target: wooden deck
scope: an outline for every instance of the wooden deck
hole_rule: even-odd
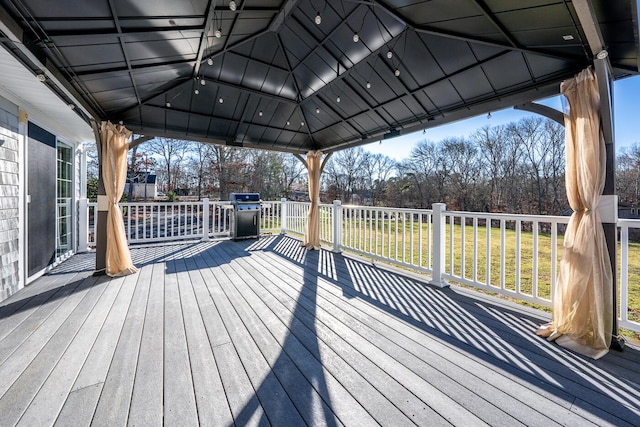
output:
[[[537,312],[461,289],[435,289],[418,280],[326,251],[305,252],[293,238],[278,236],[240,242],[229,241],[157,245],[131,248],[140,273],[122,278],[92,277],[93,254],[76,255],[0,305],[0,426],[91,425],[191,426],[200,425],[348,426],[457,425],[636,425],[640,425],[640,352],[634,347],[593,362],[534,336],[534,329],[544,318]]]

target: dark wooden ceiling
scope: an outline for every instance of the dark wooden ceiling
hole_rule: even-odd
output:
[[[556,94],[560,81],[591,65],[593,57],[583,26],[571,0],[385,0],[357,1],[236,0],[236,11],[230,9],[228,0],[0,0],[0,19],[5,36],[1,43],[36,74],[45,72],[48,84],[68,102],[78,104],[77,112],[88,119],[120,121],[137,133],[295,152],[317,149],[329,151],[433,126]],[[638,14],[636,0],[587,0],[609,55],[613,77],[619,78],[638,73]]]

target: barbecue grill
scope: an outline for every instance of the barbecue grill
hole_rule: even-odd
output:
[[[261,205],[259,193],[231,193],[230,197],[230,201],[233,208],[232,222],[231,224],[232,236],[234,240],[250,238],[258,238],[260,233],[260,223]]]

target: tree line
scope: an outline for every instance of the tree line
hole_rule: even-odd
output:
[[[449,138],[439,141],[423,140],[416,144],[407,158],[399,162],[381,154],[373,154],[360,147],[335,152],[328,161],[322,175],[321,198],[326,204],[338,199],[345,204],[416,208],[430,208],[433,203],[443,202],[452,210],[554,215],[567,213],[569,209],[564,186],[565,155],[564,150],[564,128],[555,122],[541,117],[533,117],[503,125],[482,127],[466,138]],[[290,154],[207,144],[163,138],[156,138],[130,150],[129,178],[155,171],[161,192],[225,200],[231,192],[259,191],[263,200],[273,200],[281,198],[300,199],[307,189],[307,171],[296,157]],[[621,202],[637,205],[640,197],[640,145],[636,144],[617,155],[616,187]],[[97,177],[94,158],[92,172]]]

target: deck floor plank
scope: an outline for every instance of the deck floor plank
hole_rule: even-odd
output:
[[[104,289],[96,301],[83,324],[65,351],[62,357],[44,383],[20,420],[20,423],[27,425],[50,425],[55,422],[91,349],[118,294],[120,288],[118,285],[122,282],[109,282],[100,279],[96,285]],[[50,357],[50,351],[47,352]]]
[[[128,420],[128,424],[140,426],[147,425],[162,425],[163,415],[164,352],[163,348],[164,326],[164,285],[165,269],[162,264],[153,264],[144,269],[147,275],[151,269],[151,282],[139,352]],[[151,394],[149,390],[155,390]]]
[[[367,337],[379,348],[384,348],[394,358],[414,370],[423,378],[433,382],[434,386],[448,394],[452,398],[459,398],[463,405],[475,403],[461,397],[471,398],[477,396],[486,399],[490,397],[490,403],[511,414],[518,420],[528,425],[544,424],[549,425],[552,421],[533,408],[521,404],[526,400],[530,404],[540,399],[539,407],[548,409],[553,416],[554,405],[525,388],[517,388],[512,396],[505,392],[512,383],[500,375],[496,375],[496,371],[479,364],[460,351],[451,349],[438,340],[401,322],[354,298],[346,299],[328,290],[328,283],[318,291],[318,298],[327,300],[327,304],[320,304],[328,313]],[[288,270],[285,274],[293,284],[298,283],[294,272]],[[557,415],[567,415],[568,409],[563,408]],[[473,408],[474,413],[483,413]],[[492,413],[490,419],[496,416]],[[464,387],[469,391],[459,388]]]
[[[395,382],[390,376],[364,358],[356,357],[352,354],[350,345],[337,335],[330,335],[328,330],[326,336],[321,336],[324,330],[317,328],[313,321],[304,310],[297,309],[295,300],[284,298],[280,299],[272,295],[266,295],[269,291],[265,289],[257,289],[260,294],[261,299],[272,301],[272,308],[276,309],[280,317],[288,319],[294,324],[298,322],[310,332],[303,333],[298,337],[311,352],[322,356],[322,362],[336,378],[340,378],[349,390],[377,421],[383,424],[412,425],[411,416],[404,413],[379,390],[386,382]],[[413,400],[414,396],[407,394],[404,399]],[[295,332],[304,331],[302,327],[297,327]],[[423,407],[413,407],[414,411]]]
[[[341,303],[348,304],[352,303],[342,298],[342,301],[332,301],[322,295],[319,289],[315,297],[301,298],[299,301],[311,310],[315,308],[317,318],[331,328],[341,332],[341,336],[351,343],[364,350],[364,354],[371,354],[380,349],[386,360],[381,361],[381,366],[393,374],[393,370],[399,371],[398,367],[409,367],[421,380],[411,378],[411,374],[399,372],[394,377],[399,379],[403,375],[408,378],[403,383],[410,384],[410,388],[416,396],[421,396],[426,402],[438,407],[443,413],[456,412],[457,400],[468,410],[490,424],[518,424],[518,420],[498,410],[494,404],[480,399],[473,399],[479,395],[452,380],[450,371],[444,373],[427,364],[417,356],[427,349],[413,345],[414,354],[409,352],[411,348],[406,346],[416,343],[405,341],[400,345],[376,331],[370,325],[377,322],[382,325],[386,325],[375,317],[353,316],[351,308],[344,312],[340,307]],[[296,279],[294,273],[289,271],[281,271],[282,281],[289,284],[290,290],[283,288],[286,293],[299,292],[298,285],[300,281]],[[261,261],[259,256],[255,263],[257,268],[249,267],[253,269],[255,274],[263,275],[267,282],[272,279],[266,269],[259,269]],[[487,392],[485,381],[475,381],[476,391]],[[529,415],[544,422],[536,411],[530,411]],[[469,387],[468,382],[474,382],[474,377],[465,375],[465,384]],[[433,402],[440,393],[441,389],[447,397],[442,396],[439,401]],[[397,362],[397,367],[389,367],[394,364],[389,360]],[[520,413],[518,419],[526,419]],[[469,420],[459,420],[456,422],[464,422]],[[317,304],[312,300],[317,297]],[[511,396],[503,396],[503,400]],[[500,394],[496,388],[495,393]]]
[[[1,342],[4,358],[0,367],[0,397],[3,397],[13,384],[47,344],[51,338],[63,324],[88,292],[91,282],[87,281],[82,283],[78,282],[62,289],[60,295],[54,300],[47,301],[42,308],[38,310]]]
[[[104,382],[99,400],[92,421],[92,425],[99,426],[121,426],[127,423],[137,364],[151,278],[149,271],[153,266],[147,265],[142,267],[145,273],[141,274],[126,276],[138,278],[135,282],[133,296],[128,306],[122,306],[118,308],[126,310],[126,317],[119,333],[117,344]],[[124,286],[131,286],[131,282],[125,280]]]
[[[377,425],[376,421],[362,408],[350,393],[324,368],[317,355],[309,351],[295,335],[290,333],[286,320],[280,317],[275,313],[261,300],[256,301],[252,299],[250,306],[264,328],[269,330],[272,338],[265,334],[256,334],[257,342],[269,361],[277,357],[276,362],[271,362],[275,374],[280,380],[296,405],[303,416],[310,411],[317,411],[317,404],[313,396],[316,391],[325,402],[331,402],[333,406],[329,409],[336,414],[340,421],[348,425]],[[331,414],[326,412],[323,405],[322,417],[317,422],[333,425]],[[260,328],[256,321],[249,326]],[[242,295],[247,296],[241,289],[237,289]],[[235,287],[244,288],[243,283]],[[324,379],[325,387],[319,379]],[[313,392],[309,387],[313,387]]]
[[[282,235],[244,241],[181,242],[132,246],[132,256],[140,272],[123,278],[91,277],[94,254],[82,254],[72,257],[0,305],[0,425],[210,425],[214,426],[299,425],[351,426],[396,425],[640,425],[640,349],[631,344],[625,353],[612,353],[595,362],[534,336],[536,326],[548,320],[548,315],[466,289],[437,289],[426,285],[421,275],[403,273],[344,255],[302,249],[298,240]]]
[[[119,289],[118,294],[101,329],[97,338],[89,350],[88,355],[56,420],[56,425],[89,425],[94,414],[121,331],[129,305],[135,289],[138,276],[128,276],[111,279],[109,285]],[[140,275],[144,275],[144,271],[141,271]]]
[[[270,369],[268,362],[253,339],[250,332],[245,325],[245,321],[239,314],[239,309],[236,305],[239,301],[231,299],[226,291],[227,287],[232,286],[232,280],[238,280],[229,264],[224,261],[218,268],[217,282],[213,285],[219,287],[219,298],[216,302],[239,358],[250,380],[258,401],[264,410],[264,418],[260,421],[275,426],[281,425],[285,422],[289,422],[293,425],[303,425],[304,421],[281,384],[274,375],[269,374]],[[252,404],[243,406],[242,413],[236,417],[241,419],[252,415],[258,409]]]
[[[474,404],[463,397],[484,396],[492,396],[488,410],[495,404],[530,425],[540,422],[548,425],[553,422],[538,411],[545,408],[552,415],[567,417],[572,415],[567,406],[561,406],[556,410],[556,405],[523,387],[516,387],[512,396],[504,392],[513,382],[499,375],[492,368],[483,366],[457,349],[451,349],[439,341],[418,330],[411,328],[357,298],[345,299],[342,295],[337,295],[331,284],[320,282],[318,297],[328,301],[318,306],[329,311],[330,318],[340,319],[354,330],[373,329],[376,333],[366,332],[366,336],[379,347],[388,349],[396,360],[403,361],[404,365],[422,373],[423,378],[428,377],[438,389],[446,391],[453,398],[459,398],[462,404]],[[302,278],[302,273],[285,267],[280,274],[288,282],[296,286]],[[284,266],[271,258],[263,260],[257,258],[256,263],[262,266],[261,272],[266,271],[265,266]],[[521,398],[528,396],[527,403],[537,406],[538,410],[522,404]],[[456,387],[456,385],[470,389],[471,393]],[[473,408],[474,413],[481,413],[477,408]],[[489,419],[486,421],[494,424],[496,420]],[[496,413],[492,412],[490,418],[496,417]],[[470,363],[474,369],[467,369]],[[413,359],[422,356],[423,360]],[[390,342],[396,345],[389,346]]]
[[[50,329],[51,335],[47,337],[40,337],[46,344],[40,349],[35,357],[31,357],[28,351],[20,352],[24,346],[20,347],[19,354],[12,357],[10,361],[18,360],[29,361],[28,365],[23,364],[24,368],[18,377],[12,383],[0,401],[0,425],[15,425],[34,402],[34,398],[78,332],[105,289],[107,282],[97,283],[96,278],[89,278],[81,283],[76,289],[76,293],[65,300],[58,311],[51,316],[57,316],[61,322],[51,323],[58,326],[55,330]],[[36,404],[44,404],[46,409],[49,398],[37,399]],[[1,378],[11,380],[10,375],[2,375]],[[53,393],[62,392],[54,385]],[[72,301],[75,301],[71,304],[65,304]]]
[[[31,298],[23,305],[21,302],[17,304],[26,309],[14,313],[11,317],[5,318],[3,336],[0,340],[0,366],[6,361],[19,346],[30,338],[31,334],[37,332],[41,334],[45,333],[39,329],[46,323],[50,323],[49,318],[65,301],[68,296],[73,294],[82,281],[74,281],[49,292],[44,292]],[[34,341],[39,342],[40,338],[35,338]],[[0,390],[0,395],[5,391]]]
[[[526,349],[522,350],[522,355],[515,356],[514,350],[520,350],[515,346],[509,355],[510,342],[497,336],[496,341],[504,350],[498,351],[486,345],[482,341],[478,342],[467,336],[461,341],[469,351],[479,362],[490,358],[491,362],[486,364],[491,373],[495,369],[495,365],[506,368],[505,372],[510,382],[522,384],[526,387],[531,387],[534,393],[545,395],[553,402],[561,406],[554,411],[552,406],[551,415],[567,417],[572,419],[570,410],[576,397],[575,394],[581,395],[586,393],[587,398],[599,406],[597,402],[618,422],[622,423],[627,422],[634,423],[637,419],[638,414],[637,409],[631,411],[620,399],[616,400],[602,394],[613,393],[605,388],[598,393],[588,389],[598,382],[576,384],[572,379],[562,378],[562,385],[558,387],[555,378],[547,376],[546,380],[539,376],[545,369],[545,364],[552,360],[553,369],[575,378],[573,366],[565,366],[567,357],[546,359],[537,358],[536,353]],[[444,316],[437,318],[425,319],[432,327],[442,333],[446,343],[457,335],[450,332],[460,326],[448,324],[454,321]],[[359,284],[341,282],[341,292],[349,294],[354,300],[355,305],[357,298],[363,298],[380,307],[380,301],[370,296],[372,294],[363,295],[354,289],[358,288],[365,289]],[[413,300],[420,301],[425,308],[434,305],[423,296],[417,295],[414,289],[409,295]],[[299,276],[303,275],[301,266],[288,265],[288,269],[282,274],[287,277],[297,270]],[[542,400],[535,406],[543,415],[549,408],[549,401]],[[336,269],[341,277],[347,277],[351,274],[349,268],[344,266],[337,266]],[[270,265],[277,265],[278,251],[270,251],[265,254],[270,257]],[[379,276],[379,283],[391,284],[395,283],[378,270],[375,270]],[[530,344],[541,341],[534,336],[531,329],[525,332],[531,336],[527,348],[539,348]],[[628,395],[628,400],[633,407],[637,408],[637,395]],[[593,363],[578,356],[569,354],[568,359],[578,360],[582,363]],[[554,345],[553,352],[566,356],[566,351]],[[612,390],[621,389],[621,381],[609,376],[616,383]],[[441,301],[443,290],[433,290]],[[445,307],[452,308],[452,301],[446,303],[438,302]],[[471,319],[478,317],[478,313],[469,313]],[[456,350],[462,343],[452,341]],[[511,394],[517,399],[520,395],[520,391]],[[493,379],[492,374],[487,374],[486,379]],[[365,264],[357,263],[362,268],[368,268]],[[407,280],[402,278],[403,286],[407,285]],[[457,366],[465,366],[465,362],[461,361]],[[470,325],[464,330],[471,330],[474,325]],[[566,386],[575,393],[565,391]],[[464,321],[457,315],[457,322]],[[425,288],[423,284],[420,291],[425,292]],[[377,313],[382,312],[377,309],[372,310]],[[480,326],[480,330],[485,330],[484,326]],[[534,362],[541,363],[540,368]],[[529,356],[536,362],[530,361]],[[629,387],[622,387],[623,391]],[[487,352],[491,357],[487,358]],[[356,262],[347,261],[352,264]]]
[[[222,276],[215,265],[211,267],[200,258],[196,258],[196,263],[202,275],[215,310],[215,315],[209,316],[205,324],[226,396],[235,425],[247,426],[264,425],[269,425],[262,407],[253,387],[252,383],[239,357],[223,314],[225,312],[224,303],[225,297],[218,283],[218,278]],[[244,410],[246,406],[254,409],[251,412]]]
[[[72,272],[68,273],[41,277],[38,286],[28,286],[20,291],[20,293],[13,295],[6,300],[0,303],[0,342],[26,319],[28,319],[34,312],[38,310],[48,301],[53,301],[64,294],[57,294],[68,285],[72,286],[85,278],[87,276],[81,272]]]
[[[182,266],[188,272],[188,276],[179,282],[180,293],[182,302],[190,361],[192,365],[193,379],[199,422],[201,426],[227,426],[233,423],[230,410],[224,394],[224,388],[221,381],[212,347],[207,334],[204,315],[196,297],[196,289],[206,288],[194,260],[190,257],[182,260]],[[207,292],[205,298],[210,298]]]
[[[196,425],[198,420],[192,375],[183,314],[183,308],[178,287],[181,273],[177,267],[177,262],[173,256],[167,263],[167,270],[164,283],[164,388],[164,422],[169,425]]]
[[[229,280],[224,283],[224,291],[244,324],[256,345],[269,365],[271,372],[269,381],[263,380],[260,386],[268,390],[268,382],[278,381],[286,396],[282,399],[290,399],[299,414],[307,424],[318,424],[334,426],[338,426],[342,424],[314,387],[313,382],[318,383],[319,381],[308,380],[298,368],[285,350],[287,333],[281,328],[279,334],[274,323],[270,323],[268,327],[263,324],[256,308],[260,305],[261,301],[251,296],[248,298],[239,291],[238,286],[244,287],[244,282],[233,275],[235,268],[227,273]],[[275,416],[269,414],[270,422],[274,425],[279,425],[283,422],[291,419],[286,412],[281,412]],[[297,352],[296,357],[304,357],[307,355]],[[360,418],[361,423],[365,420]],[[315,375],[313,379],[319,378]],[[320,384],[315,385],[321,388]]]

